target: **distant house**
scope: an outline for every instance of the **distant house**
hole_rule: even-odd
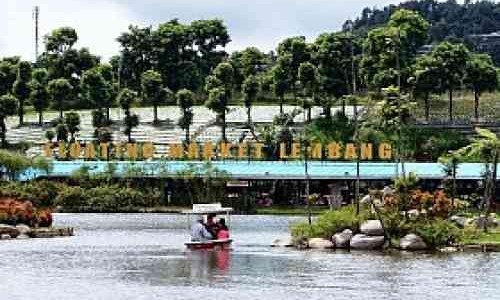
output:
[[[493,60],[498,67],[500,64],[500,32],[496,32],[487,34],[480,34],[470,35],[466,38],[471,44],[476,52],[486,53],[490,54]]]
[[[430,44],[427,44],[422,46],[418,49],[417,50],[417,56],[420,56],[428,54],[431,52],[432,52],[434,45]]]

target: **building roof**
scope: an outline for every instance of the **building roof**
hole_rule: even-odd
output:
[[[120,161],[107,162],[103,161],[54,161],[52,171],[48,174],[32,169],[21,176],[20,180],[28,180],[38,177],[68,177],[83,166],[88,167],[90,173],[105,172],[107,163],[115,165],[116,170],[113,175],[118,176],[145,177],[173,177],[179,172],[190,167],[198,172],[198,176],[203,173],[202,168],[205,162],[196,161],[166,161],[156,160],[154,161],[140,161],[136,162]],[[217,161],[212,163],[213,166],[230,174],[232,178],[246,180],[271,179],[306,179],[304,161]],[[312,161],[307,164],[308,175],[310,179],[356,179],[356,163],[350,162]],[[366,180],[385,180],[392,179],[396,173],[396,163],[380,162],[361,162],[360,167],[360,178]],[[405,171],[415,173],[420,179],[441,179],[446,176],[442,165],[438,163],[404,163]],[[457,179],[468,180],[477,180],[481,179],[485,164],[477,163],[465,163],[459,165],[457,171]]]

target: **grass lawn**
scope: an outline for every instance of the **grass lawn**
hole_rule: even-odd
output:
[[[463,242],[466,245],[491,244],[500,245],[500,230],[496,229],[492,229],[487,233],[481,232],[470,237],[465,238]]]
[[[257,208],[257,214],[262,215],[307,215],[308,213],[307,207],[302,206],[298,207],[288,206],[280,206],[278,207],[273,207]],[[312,207],[312,214],[316,215],[324,212],[328,210],[328,207]]]

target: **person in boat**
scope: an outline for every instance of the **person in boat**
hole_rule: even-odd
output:
[[[200,242],[210,240],[214,238],[214,235],[213,235],[208,231],[203,223],[203,217],[199,216],[196,221],[193,225],[191,229],[191,241],[196,242]]]
[[[215,221],[216,214],[212,213],[207,216],[207,221],[204,225],[207,231],[211,234],[213,238],[216,238],[217,236],[218,229],[218,225]]]
[[[227,226],[224,218],[221,218],[218,222],[218,226],[217,239],[220,240],[224,240],[229,239],[229,230]]]

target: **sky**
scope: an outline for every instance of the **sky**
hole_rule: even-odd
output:
[[[273,50],[279,41],[288,36],[305,35],[310,41],[320,33],[339,30],[345,20],[356,18],[364,7],[380,7],[392,3],[396,4],[401,1],[381,0],[0,0],[0,56],[21,55],[24,60],[34,60],[34,24],[32,16],[33,7],[37,4],[40,8],[40,33],[41,37],[56,27],[69,26],[75,28],[79,36],[78,47],[88,47],[92,53],[99,55],[105,60],[119,52],[119,46],[116,40],[120,33],[125,32],[130,24],[142,26],[156,25],[174,18],[186,23],[197,19],[222,18],[228,28],[232,41],[226,48],[229,52],[251,46],[256,46],[265,51]]]

